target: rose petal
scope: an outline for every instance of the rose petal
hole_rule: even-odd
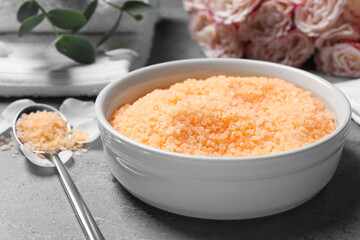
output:
[[[333,75],[345,77],[360,77],[360,47],[355,47],[357,46],[352,44],[346,43],[340,43],[333,46],[328,46],[321,49],[320,50],[315,57],[315,59],[317,70],[325,73],[329,75]]]
[[[93,141],[97,139],[100,135],[100,133],[98,129],[98,123],[96,117],[90,117],[92,118],[88,118],[83,121],[78,125],[77,125],[76,129],[81,130],[79,131],[87,132],[89,137],[86,141],[80,141],[77,143],[88,143]]]
[[[344,23],[342,22],[330,29],[323,33],[316,39],[315,44],[316,48],[320,49],[326,46],[330,46],[341,42],[358,41],[360,39],[360,35],[352,25],[348,23]]]
[[[13,122],[14,121],[16,116],[19,112],[21,110],[26,107],[35,103],[34,101],[27,99],[22,99],[13,102],[7,106],[1,114],[0,121],[0,134],[7,130],[8,128],[12,126]]]
[[[305,0],[290,0],[290,2],[292,2],[294,4],[298,5],[303,4]]]
[[[318,0],[314,1],[304,1],[304,3],[296,7],[295,14],[295,23],[296,27],[310,37],[317,37],[321,33],[330,28],[339,18],[343,12],[347,0]]]
[[[82,130],[88,132],[89,136],[88,140],[83,142],[89,142],[93,141],[100,135],[97,123],[95,125],[96,120],[95,111],[95,106],[94,102],[90,101],[83,101],[73,98],[69,98],[64,101],[60,107],[60,111],[67,119],[71,126],[72,125],[73,129],[77,129]]]
[[[197,11],[204,10],[208,8],[208,0],[183,0],[183,5],[185,10],[191,13],[195,13]]]
[[[343,16],[345,20],[349,22],[360,31],[360,1],[358,0],[348,0],[346,7],[345,5],[345,10]]]
[[[289,32],[286,36],[274,39],[267,43],[258,43],[254,42],[247,45],[246,52],[248,58],[253,59],[268,61],[284,64],[292,66],[299,67],[307,60],[313,55],[315,47],[314,46],[314,41],[308,37],[304,34],[297,30],[294,30]]]
[[[204,54],[208,57],[232,57],[241,58],[243,55],[243,43],[238,37],[237,30],[234,25],[217,24],[211,21],[210,17],[208,13],[203,11],[195,14],[189,25],[189,30],[192,37],[202,47]]]
[[[55,167],[55,165],[49,160],[45,158],[43,159],[39,157],[35,154],[29,150],[24,147],[25,146],[20,146],[20,150],[22,151],[26,158],[34,164],[43,167]],[[58,155],[59,157],[64,164],[72,157],[73,153],[72,151],[62,151],[58,153]]]
[[[95,117],[95,107],[94,102],[90,101],[82,101],[77,99],[71,98],[67,98],[62,104],[60,107],[60,112],[65,116],[68,121],[74,128],[78,125],[85,119],[92,117]]]
[[[227,24],[239,23],[245,20],[248,15],[254,12],[256,8],[263,0],[225,0],[227,1],[221,0],[212,0],[209,4],[209,8],[213,15],[213,19],[217,22]]]
[[[267,42],[277,37],[280,37],[286,34],[291,28],[293,23],[292,19],[293,15],[291,12],[295,5],[287,0],[278,0],[276,1],[267,1],[263,2],[255,12],[246,18],[244,22],[239,24],[239,36],[242,40],[247,41],[249,40],[257,42],[259,41],[263,42]]]

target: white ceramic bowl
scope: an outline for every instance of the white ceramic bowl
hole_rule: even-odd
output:
[[[291,67],[266,62],[237,59],[194,59],[164,63],[143,68],[132,72],[121,79],[110,84],[102,90],[96,101],[96,113],[99,123],[105,155],[112,173],[127,190],[138,198],[151,205],[170,212],[193,217],[213,219],[241,219],[259,217],[278,213],[300,205],[318,193],[331,179],[338,165],[349,126],[351,110],[347,99],[336,87],[324,80],[310,73]],[[337,126],[334,132],[317,142],[302,148],[277,154],[253,157],[205,157],[174,153],[153,148],[134,141],[117,132],[108,122],[115,109],[126,103],[130,103],[156,88],[166,87],[189,78],[204,78],[215,74],[222,74],[246,76],[260,75],[281,78],[313,93],[335,117]]]

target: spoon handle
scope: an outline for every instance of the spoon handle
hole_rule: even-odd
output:
[[[49,154],[59,173],[61,181],[74,210],[76,213],[79,221],[85,234],[87,235],[88,239],[95,240],[100,240],[105,239],[102,234],[85,203],[76,187],[64,165],[57,154]]]

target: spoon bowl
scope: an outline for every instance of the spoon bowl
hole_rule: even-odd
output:
[[[34,113],[38,111],[42,111],[53,112],[57,113],[66,123],[66,126],[70,133],[69,136],[69,140],[71,137],[71,132],[72,128],[63,114],[55,108],[49,105],[43,104],[33,104],[22,109],[16,116],[13,123],[13,132],[14,138],[19,145],[22,146],[24,145],[20,139],[18,137],[16,126],[16,124],[18,120],[23,114],[27,114]],[[31,150],[32,153],[46,155],[50,153],[48,153],[44,151],[35,150]]]
[[[64,165],[57,153],[53,154],[45,151],[33,150],[29,150],[36,154],[40,154],[44,156],[48,159],[53,162],[59,174],[62,184],[70,202],[77,216],[79,222],[82,228],[88,239],[92,239],[96,240],[104,238],[98,227],[85,203],[75,185]],[[13,134],[16,141],[20,146],[24,146],[24,144],[19,138],[17,132],[16,124],[19,118],[24,114],[28,114],[46,110],[46,111],[50,112],[54,112],[58,114],[66,123],[66,128],[70,131],[69,138],[71,138],[71,127],[64,115],[60,113],[57,109],[45,104],[33,104],[22,109],[16,116],[13,123]]]

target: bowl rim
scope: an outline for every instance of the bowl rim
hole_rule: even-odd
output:
[[[213,162],[218,160],[221,161],[248,161],[255,162],[277,158],[281,158],[298,153],[304,152],[308,150],[319,146],[334,138],[347,129],[351,122],[351,109],[349,101],[345,95],[338,88],[328,81],[314,74],[298,68],[281,64],[257,60],[243,59],[206,58],[195,58],[193,59],[177,60],[154,64],[146,67],[140,68],[129,73],[117,80],[112,82],[103,88],[97,97],[95,103],[95,110],[98,121],[106,130],[126,144],[128,144],[147,152],[151,152],[162,155],[172,160],[175,158],[190,161],[194,160],[199,161],[209,161]],[[206,62],[223,62],[223,63],[236,61],[242,64],[251,62],[252,63],[265,65],[284,69],[287,71],[294,71],[316,80],[324,84],[337,94],[343,100],[346,113],[345,120],[339,124],[333,132],[319,140],[303,147],[283,152],[262,155],[254,156],[223,157],[194,155],[182,153],[178,153],[152,147],[133,140],[127,137],[114,129],[110,124],[106,118],[102,107],[104,99],[105,100],[108,93],[115,86],[126,79],[130,78],[135,75],[146,73],[148,71],[154,71],[157,69],[182,64],[186,64]]]

